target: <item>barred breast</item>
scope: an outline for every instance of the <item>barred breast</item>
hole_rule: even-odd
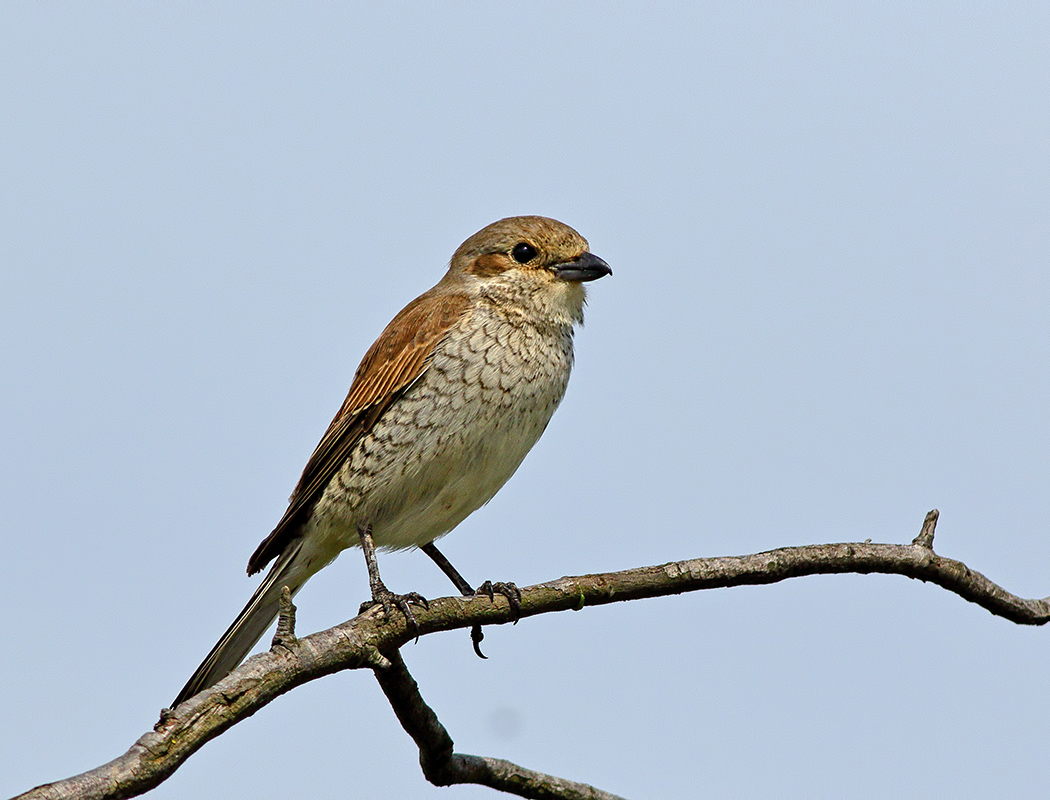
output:
[[[308,526],[316,529],[320,556],[330,561],[341,549],[358,543],[357,525],[370,524],[377,547],[399,549],[424,544],[444,534],[493,497],[514,472],[545,429],[565,392],[573,361],[572,324],[540,323],[485,301],[474,306],[436,349],[429,367],[361,441],[321,497]]]

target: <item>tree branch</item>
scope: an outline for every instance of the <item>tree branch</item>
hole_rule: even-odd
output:
[[[350,621],[298,640],[287,623],[272,650],[251,658],[218,684],[172,710],[165,710],[153,731],[142,736],[127,753],[102,766],[71,778],[32,789],[16,800],[74,798],[120,798],[138,795],[158,785],[202,745],[296,686],[340,670],[373,668],[404,726],[421,747],[421,762],[429,779],[445,780],[452,768],[460,778],[524,796],[560,798],[609,797],[592,788],[526,770],[499,760],[453,754],[451,739],[423,701],[396,651],[414,636],[400,613],[387,622],[381,609],[374,608]],[[937,555],[932,549],[936,512],[930,512],[919,536],[910,545],[846,543],[790,547],[744,556],[696,559],[610,573],[567,577],[521,590],[520,617],[705,589],[773,583],[802,575],[852,573],[897,574],[933,583],[1016,624],[1041,625],[1050,621],[1050,602],[1046,599],[1025,599],[1012,594],[963,563]],[[506,599],[497,594],[496,599],[449,597],[431,601],[429,610],[416,609],[420,635],[487,624],[512,623],[514,615]],[[528,794],[514,788],[530,781],[544,788]],[[390,695],[407,697],[405,708]]]
[[[624,800],[593,787],[526,769],[507,761],[453,752],[453,741],[433,710],[425,703],[398,650],[388,654],[389,666],[375,668],[374,673],[402,726],[419,748],[421,768],[428,781],[438,786],[468,783],[481,785],[533,800]]]

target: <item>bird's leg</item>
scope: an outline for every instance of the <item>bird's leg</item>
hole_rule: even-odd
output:
[[[432,559],[453,583],[462,595],[468,597],[473,597],[475,593],[473,588],[461,575],[450,562],[436,547],[432,541],[421,546],[420,549]]]
[[[498,593],[506,597],[513,613],[515,625],[519,619],[521,593],[514,583],[496,582],[486,581],[475,591],[445,556],[431,542],[421,546],[421,550],[432,559],[453,583],[461,594],[466,597],[473,597],[482,594],[488,596],[490,600],[494,599],[494,594]],[[471,630],[471,638],[475,653],[481,658],[488,658],[480,651],[480,644],[484,637],[481,625],[476,623]]]
[[[360,613],[376,605],[382,605],[388,620],[392,615],[394,606],[403,613],[410,628],[418,639],[419,627],[409,604],[413,603],[429,609],[429,604],[425,597],[415,592],[400,595],[392,593],[381,580],[370,524],[357,528],[368,571],[372,600],[361,604]]]
[[[485,595],[493,599],[496,592],[506,597],[514,615],[515,624],[520,616],[520,608],[521,592],[513,582],[500,582],[494,583],[488,580],[475,590],[461,575],[444,555],[431,542],[421,546],[421,550],[430,557],[449,578],[463,596],[471,597],[479,595]]]

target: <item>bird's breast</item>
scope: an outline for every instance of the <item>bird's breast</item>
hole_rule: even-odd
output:
[[[447,532],[491,498],[511,476],[542,433],[564,394],[573,362],[572,327],[538,324],[484,306],[466,314],[437,347],[426,371],[389,409],[357,446],[322,498],[317,511],[329,521],[327,534],[346,546],[356,543],[356,526],[371,523],[376,544],[391,549],[423,544]]]

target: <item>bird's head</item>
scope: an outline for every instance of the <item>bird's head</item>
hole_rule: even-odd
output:
[[[602,259],[590,253],[587,241],[574,229],[556,220],[539,216],[522,216],[502,219],[484,228],[469,238],[456,250],[450,265],[450,274],[474,284],[478,291],[512,303],[524,305],[556,317],[568,316],[570,322],[580,322],[585,295],[582,284],[611,274],[611,269]]]

